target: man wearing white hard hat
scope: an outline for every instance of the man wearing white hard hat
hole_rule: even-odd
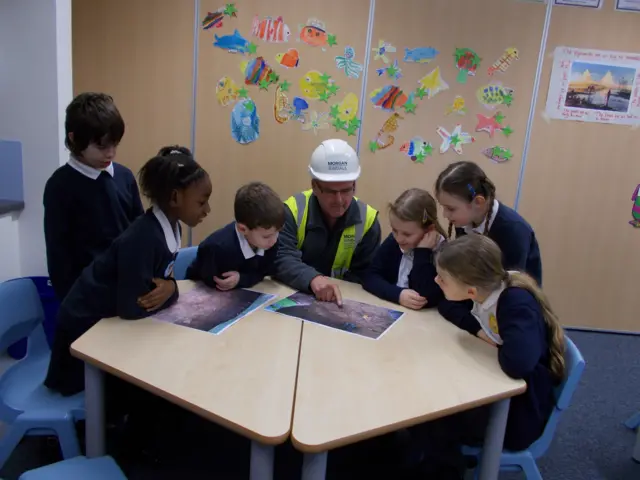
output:
[[[331,139],[322,142],[312,153],[309,169],[312,189],[296,194],[284,202],[287,206],[284,226],[280,234],[280,241],[276,263],[276,277],[291,287],[301,291],[312,291],[319,300],[342,302],[339,288],[332,278],[337,278],[359,283],[364,272],[368,267],[380,242],[381,230],[377,217],[378,212],[354,196],[356,183],[361,171],[357,154],[347,142],[339,139]]]

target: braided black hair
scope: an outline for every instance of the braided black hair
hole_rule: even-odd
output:
[[[170,202],[174,190],[181,190],[206,177],[207,173],[194,159],[189,149],[175,145],[161,148],[156,156],[150,159],[141,169],[139,173],[139,179],[141,190],[150,201],[161,206],[167,206]]]

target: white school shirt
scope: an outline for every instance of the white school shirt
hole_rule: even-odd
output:
[[[403,254],[400,262],[398,274],[398,279],[396,285],[401,288],[408,288],[409,284],[409,275],[413,267],[414,254],[413,249],[406,252],[401,250]],[[439,246],[445,239],[441,234],[437,245]]]
[[[161,225],[165,238],[167,246],[171,253],[176,253],[180,249],[181,243],[181,237],[179,225],[176,222],[175,228],[172,229],[170,222],[162,210],[158,206],[154,205],[152,208],[153,213]]]
[[[464,231],[468,234],[472,232],[484,234],[485,224],[487,220],[486,217],[481,224],[476,227],[469,225],[463,227]],[[499,202],[494,198],[493,203],[492,214],[489,220],[489,229],[491,228],[494,221],[497,215],[499,207]]]
[[[503,341],[499,333],[497,318],[497,309],[499,297],[506,287],[506,283],[502,282],[501,287],[490,294],[484,302],[480,303],[474,301],[471,313],[475,316],[486,335],[498,345],[502,345]]]
[[[236,232],[239,242],[241,250],[245,259],[249,259],[257,255],[264,256],[265,250],[260,248],[254,251],[253,247],[249,243],[246,238],[242,233],[238,231],[237,224],[235,227]]]
[[[103,171],[105,171],[113,177],[114,175],[114,170],[113,163],[110,163],[109,166],[102,170],[94,168],[81,162],[72,156],[70,156],[67,164],[75,170],[89,178],[96,180]]]

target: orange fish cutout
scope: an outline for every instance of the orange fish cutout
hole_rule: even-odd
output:
[[[279,43],[288,42],[291,33],[289,27],[285,24],[282,15],[274,19],[271,17],[267,17],[261,21],[256,14],[252,22],[252,35],[266,42]]]
[[[296,68],[299,63],[299,54],[298,50],[294,48],[289,48],[286,52],[278,53],[275,57],[276,61],[281,65],[287,68]]]
[[[324,22],[314,18],[310,18],[305,24],[300,26],[299,40],[311,46],[316,46],[325,47],[328,42],[328,34],[327,34]]]

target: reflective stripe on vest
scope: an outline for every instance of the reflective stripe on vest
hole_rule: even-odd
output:
[[[360,216],[364,221],[348,227],[343,231],[333,263],[331,273],[331,277],[340,278],[349,270],[354,253],[357,246],[374,223],[377,215],[377,211],[363,202],[354,197],[360,212]],[[291,211],[296,222],[297,226],[297,247],[300,251],[305,239],[309,200],[312,194],[312,189],[299,193],[286,200],[285,203]]]

